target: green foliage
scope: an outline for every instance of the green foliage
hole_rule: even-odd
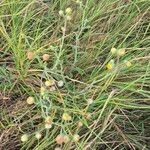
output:
[[[149,60],[150,46],[150,27],[149,10],[150,2],[146,0],[69,0],[43,0],[3,0],[0,4],[0,78],[1,82],[0,87],[0,107],[2,111],[0,113],[0,127],[1,135],[0,148],[5,149],[25,149],[42,150],[46,149],[50,150],[60,146],[63,150],[73,149],[88,149],[125,150],[129,149],[150,150],[150,136],[149,132],[150,112],[150,64]],[[57,135],[67,136],[69,141],[60,145],[58,145]],[[34,99],[34,104],[27,103],[26,99],[31,95]],[[46,86],[44,81],[53,81],[54,85]],[[64,11],[69,7],[73,10],[69,15]],[[35,136],[37,132],[43,134],[39,140]],[[26,138],[24,142],[21,142],[21,138],[24,133]],[[116,48],[116,52],[112,53],[111,48]],[[63,81],[62,88],[57,82]],[[42,57],[47,53],[48,60]],[[62,14],[58,11],[63,10]],[[64,119],[64,114],[67,114]]]

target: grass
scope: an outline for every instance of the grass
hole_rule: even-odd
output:
[[[65,150],[73,149],[86,150],[94,149],[97,150],[150,150],[150,56],[150,2],[147,0],[83,0],[79,2],[72,0],[2,0],[0,3],[0,78],[1,82],[0,87],[0,148],[4,150],[25,150],[29,149],[36,150],[52,150],[58,148]],[[61,10],[65,11],[69,7],[72,9],[71,20],[67,20],[65,16],[60,17],[59,12]],[[110,49],[114,47],[119,51],[125,48],[125,54],[118,56],[118,53],[113,55]],[[65,143],[58,144],[58,135],[65,136],[70,140]],[[49,81],[55,81],[55,85],[51,87],[45,87],[44,82]],[[34,98],[34,105],[29,105],[26,100],[29,96]],[[25,134],[29,135],[27,141],[21,142],[21,136]],[[47,61],[43,61],[43,54],[47,54],[51,57]],[[45,123],[49,123],[53,126],[49,129],[45,128]],[[38,140],[35,136],[37,132],[43,136]],[[58,81],[63,81],[63,87],[58,87]],[[30,60],[28,56],[29,52],[33,55]],[[62,117],[64,113],[67,113],[66,119]],[[41,86],[45,91],[41,93]],[[110,67],[106,68],[109,64]]]

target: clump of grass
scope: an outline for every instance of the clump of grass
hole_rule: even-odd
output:
[[[0,106],[1,110],[0,117],[0,149],[38,149],[42,150],[47,149],[104,149],[108,150],[127,149],[137,149],[150,150],[150,145],[149,124],[150,120],[149,116],[150,112],[149,99],[150,101],[150,88],[149,37],[149,7],[150,3],[147,1],[104,0],[68,1],[61,0],[55,1],[36,1],[24,0],[20,1],[10,0],[0,2],[0,62],[1,66],[0,71],[0,77],[1,81],[0,90]]]

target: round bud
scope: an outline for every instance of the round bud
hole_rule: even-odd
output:
[[[66,31],[65,27],[61,27],[61,31],[64,32]]]
[[[81,1],[80,0],[76,0],[77,5],[78,4],[81,4]]]
[[[41,87],[40,91],[41,95],[43,95],[47,92],[46,91],[45,87]]]
[[[50,55],[49,54],[45,54],[42,56],[43,60],[44,61],[48,61],[50,57]]]
[[[118,56],[121,56],[125,55],[125,49],[123,48],[121,49],[119,49],[117,53]]]
[[[78,121],[78,127],[82,127],[83,125],[84,124],[80,121],[79,123]]]
[[[24,142],[28,141],[28,135],[27,134],[23,134],[21,137],[21,141]]]
[[[72,19],[70,15],[67,15],[66,18],[69,22],[71,19]]]
[[[60,10],[59,13],[60,16],[63,16],[64,14],[63,10]]]
[[[72,9],[69,7],[65,10],[66,14],[71,14],[72,13]]]
[[[61,144],[60,145],[64,143],[64,135],[60,134],[56,137],[56,140],[57,144]]]
[[[63,120],[68,121],[72,120],[72,117],[67,113],[63,113],[62,118]]]
[[[106,66],[106,67],[108,70],[112,70],[113,69],[115,64],[113,59],[111,59]]]
[[[45,127],[46,129],[50,129],[52,126],[52,124],[45,123]]]
[[[49,116],[48,115],[45,119],[45,123],[50,124],[52,124],[52,118]]]
[[[132,65],[130,61],[125,61],[125,65],[128,67],[132,67],[130,66]]]
[[[73,137],[73,140],[76,142],[78,142],[80,138],[81,137],[77,134],[76,133]]]
[[[51,86],[50,88],[50,92],[52,92],[56,90],[55,86]]]
[[[49,87],[55,84],[56,83],[52,80],[49,80],[45,82],[45,86]]]
[[[32,52],[27,52],[27,57],[30,61],[31,60],[34,58],[34,53]]]
[[[42,135],[41,133],[37,132],[35,135],[35,136],[38,140],[41,139]]]
[[[27,104],[31,105],[34,104],[34,97],[28,97],[27,100]]]
[[[91,105],[93,102],[93,98],[92,100],[91,98],[87,100],[88,105]]]
[[[60,82],[59,80],[57,84],[58,86],[59,87],[63,87],[64,85],[64,83],[61,79]]]
[[[114,54],[118,51],[117,50],[116,48],[111,48],[111,53]]]
[[[57,147],[53,150],[63,150],[59,147]]]

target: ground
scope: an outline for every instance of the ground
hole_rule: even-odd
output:
[[[0,3],[0,102],[0,149],[5,150],[56,150],[60,149],[65,150],[71,150],[75,149],[80,150],[150,150],[150,44],[150,0],[1,0]]]

